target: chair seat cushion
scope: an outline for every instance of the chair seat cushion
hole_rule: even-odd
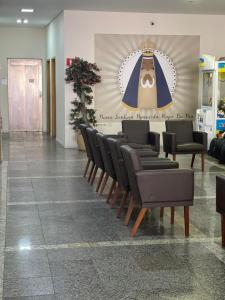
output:
[[[200,152],[204,150],[204,146],[202,144],[196,143],[187,143],[183,144],[178,144],[177,147],[177,152],[191,152],[189,153],[196,152]]]
[[[145,144],[131,143],[127,142],[129,143],[126,144],[135,149],[143,149],[147,150],[152,149],[153,151],[154,147],[154,146],[149,144]]]
[[[143,158],[154,157],[158,157],[158,153],[152,150],[136,149],[137,153],[138,153],[139,157]]]

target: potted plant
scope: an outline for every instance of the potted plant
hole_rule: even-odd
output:
[[[76,95],[76,99],[71,102],[74,106],[71,110],[70,117],[70,124],[72,125],[77,137],[77,142],[79,150],[85,150],[83,139],[78,126],[82,123],[89,125],[95,126],[97,123],[95,115],[95,110],[89,107],[92,103],[93,99],[93,86],[101,81],[101,76],[97,74],[100,70],[95,63],[91,63],[79,57],[74,57],[76,58],[70,60],[68,67],[66,69],[66,75],[65,82],[73,84],[73,91]]]

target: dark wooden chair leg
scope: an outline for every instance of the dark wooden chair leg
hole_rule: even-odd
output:
[[[191,167],[192,169],[194,164],[195,158],[195,154],[192,155]]]
[[[89,175],[88,180],[89,183],[90,181],[95,167],[95,165],[93,162],[92,165]]]
[[[114,208],[119,197],[119,196],[121,189],[120,185],[118,183],[114,193],[113,197],[110,203],[112,209],[113,208]]]
[[[111,185],[109,193],[107,198],[107,202],[108,204],[110,200],[113,192],[115,188],[116,184],[116,181],[114,179]]]
[[[85,169],[83,177],[85,178],[87,174],[88,169],[91,161],[92,160],[88,159]]]
[[[174,224],[174,221],[175,209],[174,207],[171,207],[171,224]]]
[[[163,218],[164,214],[164,207],[161,207],[160,210],[160,218]]]
[[[201,164],[202,172],[204,172],[204,153],[201,153]]]
[[[128,191],[125,191],[123,198],[120,204],[120,206],[117,212],[117,218],[120,218],[122,211],[126,203],[129,193]]]
[[[93,184],[98,170],[98,168],[99,167],[95,166],[94,170],[91,180],[90,184],[91,183],[92,186]]]
[[[176,154],[173,154],[173,161],[176,161]]]
[[[100,175],[96,189],[96,192],[98,192],[102,182],[105,172],[102,170]]]
[[[185,237],[189,237],[189,207],[184,207],[184,217],[185,233]]]
[[[109,176],[110,175],[106,174],[105,175],[100,191],[100,193],[98,194],[102,195],[108,180]]]
[[[142,208],[141,211],[140,211],[136,221],[133,227],[132,226],[131,234],[131,238],[132,236],[133,238],[136,233],[145,215],[148,210],[148,208]]]
[[[225,215],[221,215],[221,227],[222,241],[222,247],[225,247]]]

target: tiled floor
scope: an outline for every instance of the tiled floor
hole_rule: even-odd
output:
[[[169,209],[167,209],[163,220],[159,220],[159,210],[155,210],[144,222],[134,239],[129,238],[132,221],[129,227],[123,226],[123,219],[117,219],[115,209],[110,209],[105,202],[105,197],[99,197],[82,176],[86,160],[85,154],[72,150],[66,150],[47,137],[36,134],[15,134],[4,138],[4,161],[1,165],[0,240],[0,298],[27,300],[77,299],[81,300],[114,299],[176,299],[180,300],[187,299],[225,299],[224,291],[225,281],[225,252],[220,245],[220,217],[215,211],[215,174],[225,174],[225,166],[217,164],[213,159],[207,158],[205,174],[200,172],[200,160],[196,158],[195,171],[195,203],[190,212],[191,224],[190,229],[191,237],[184,240],[183,215],[182,209],[177,209],[174,227],[169,224]],[[190,156],[178,157],[181,167],[189,167]]]

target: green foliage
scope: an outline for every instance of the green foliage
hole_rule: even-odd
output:
[[[95,63],[90,63],[86,61],[81,58],[76,57],[72,60],[71,65],[66,68],[66,76],[65,81],[68,83],[73,83],[73,92],[78,96],[75,100],[71,102],[75,108],[71,109],[70,118],[70,123],[76,132],[79,128],[79,124],[83,123],[95,126],[97,122],[95,115],[95,110],[87,107],[92,104],[93,98],[92,94],[93,90],[92,87],[96,84],[101,82],[101,76],[97,74],[100,70]]]

